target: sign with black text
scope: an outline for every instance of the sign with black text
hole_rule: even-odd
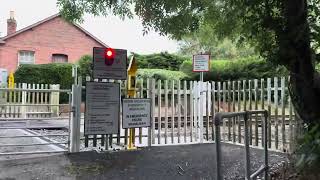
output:
[[[118,133],[120,114],[120,84],[116,83],[96,82],[86,82],[86,100],[85,123],[84,130],[85,135],[111,134],[115,134]]]
[[[193,72],[208,72],[210,67],[210,55],[206,54],[197,54],[199,55],[194,55],[193,58]]]
[[[149,127],[151,123],[150,124],[151,118],[151,99],[123,99],[123,109],[122,107],[123,115],[123,128],[130,128],[145,127]]]

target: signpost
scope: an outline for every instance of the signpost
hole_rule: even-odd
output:
[[[102,48],[98,47],[94,47],[93,50],[93,78],[96,79],[107,79],[122,80],[126,80],[127,78],[127,50],[120,49]]]
[[[120,86],[118,83],[98,82],[87,82],[86,87],[86,104],[85,127],[85,135],[115,134],[118,133],[119,122],[120,114]]]
[[[123,128],[131,128],[146,127],[150,127],[151,115],[151,99],[123,99],[123,106],[122,111],[123,111],[122,115],[123,119]]]
[[[201,107],[204,101],[203,92],[203,87],[204,72],[208,72],[210,69],[210,55],[208,54],[198,54],[193,56],[193,72],[200,72],[200,81],[197,88],[200,96],[201,97],[197,98],[196,102],[198,102],[197,105],[197,109],[199,113],[199,125],[200,129],[199,134],[200,141],[202,144],[203,140],[203,118],[204,112],[202,107]],[[197,101],[200,100],[199,102]]]

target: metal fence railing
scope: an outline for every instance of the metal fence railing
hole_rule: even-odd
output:
[[[215,139],[216,147],[216,163],[217,171],[216,175],[217,175],[216,179],[218,180],[222,180],[223,178],[221,171],[222,162],[221,161],[221,142],[220,127],[222,124],[224,118],[234,118],[243,116],[244,122],[244,135],[245,157],[245,179],[248,180],[255,179],[264,172],[264,179],[268,178],[268,130],[267,126],[268,122],[268,111],[264,110],[255,110],[251,111],[234,112],[226,113],[217,113],[214,118],[215,129],[216,133]],[[264,116],[262,128],[262,132],[263,136],[262,141],[264,152],[264,163],[259,169],[252,173],[251,172],[250,160],[249,131],[248,126],[249,116],[254,115],[252,114],[259,115],[257,114],[261,114]]]
[[[65,94],[69,96],[69,102],[67,105],[71,109],[72,92],[68,89],[61,89],[55,88],[47,89],[41,88],[37,89],[31,88],[27,88],[27,84],[23,84],[22,88],[0,88],[0,95],[2,99],[0,103],[0,158],[3,157],[18,155],[35,154],[42,154],[55,153],[68,152],[70,148],[70,124],[71,112],[68,112],[68,115],[64,116],[59,116],[59,108],[66,105],[59,103],[59,94]],[[64,133],[59,132],[51,134],[46,133],[43,131],[49,129],[63,129]],[[53,137],[65,137],[58,141],[54,140]],[[44,113],[53,114],[49,116],[43,116]],[[60,122],[60,120],[65,120],[65,122]],[[44,112],[45,110],[49,112]],[[33,115],[28,115],[28,113]]]

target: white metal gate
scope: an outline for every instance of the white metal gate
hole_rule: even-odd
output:
[[[4,87],[0,88],[0,158],[5,159],[15,155],[38,154],[43,154],[63,152],[67,152],[70,145],[69,130],[71,114],[71,102],[72,98],[71,90],[63,90],[59,89],[59,85],[43,85],[27,84],[16,84],[14,88]],[[58,101],[63,101],[60,97],[64,98],[64,105]]]

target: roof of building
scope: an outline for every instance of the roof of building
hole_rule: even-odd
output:
[[[3,43],[5,43],[5,40],[9,39],[20,34],[38,26],[47,22],[53,19],[62,16],[58,13],[56,14],[51,16],[38,22],[24,28],[15,32],[15,33],[8,35],[4,37],[1,38],[3,39],[0,39],[0,44]],[[73,25],[84,33],[88,36],[90,37],[105,47],[109,47],[109,46],[90,33],[79,25],[74,23],[72,23]]]

